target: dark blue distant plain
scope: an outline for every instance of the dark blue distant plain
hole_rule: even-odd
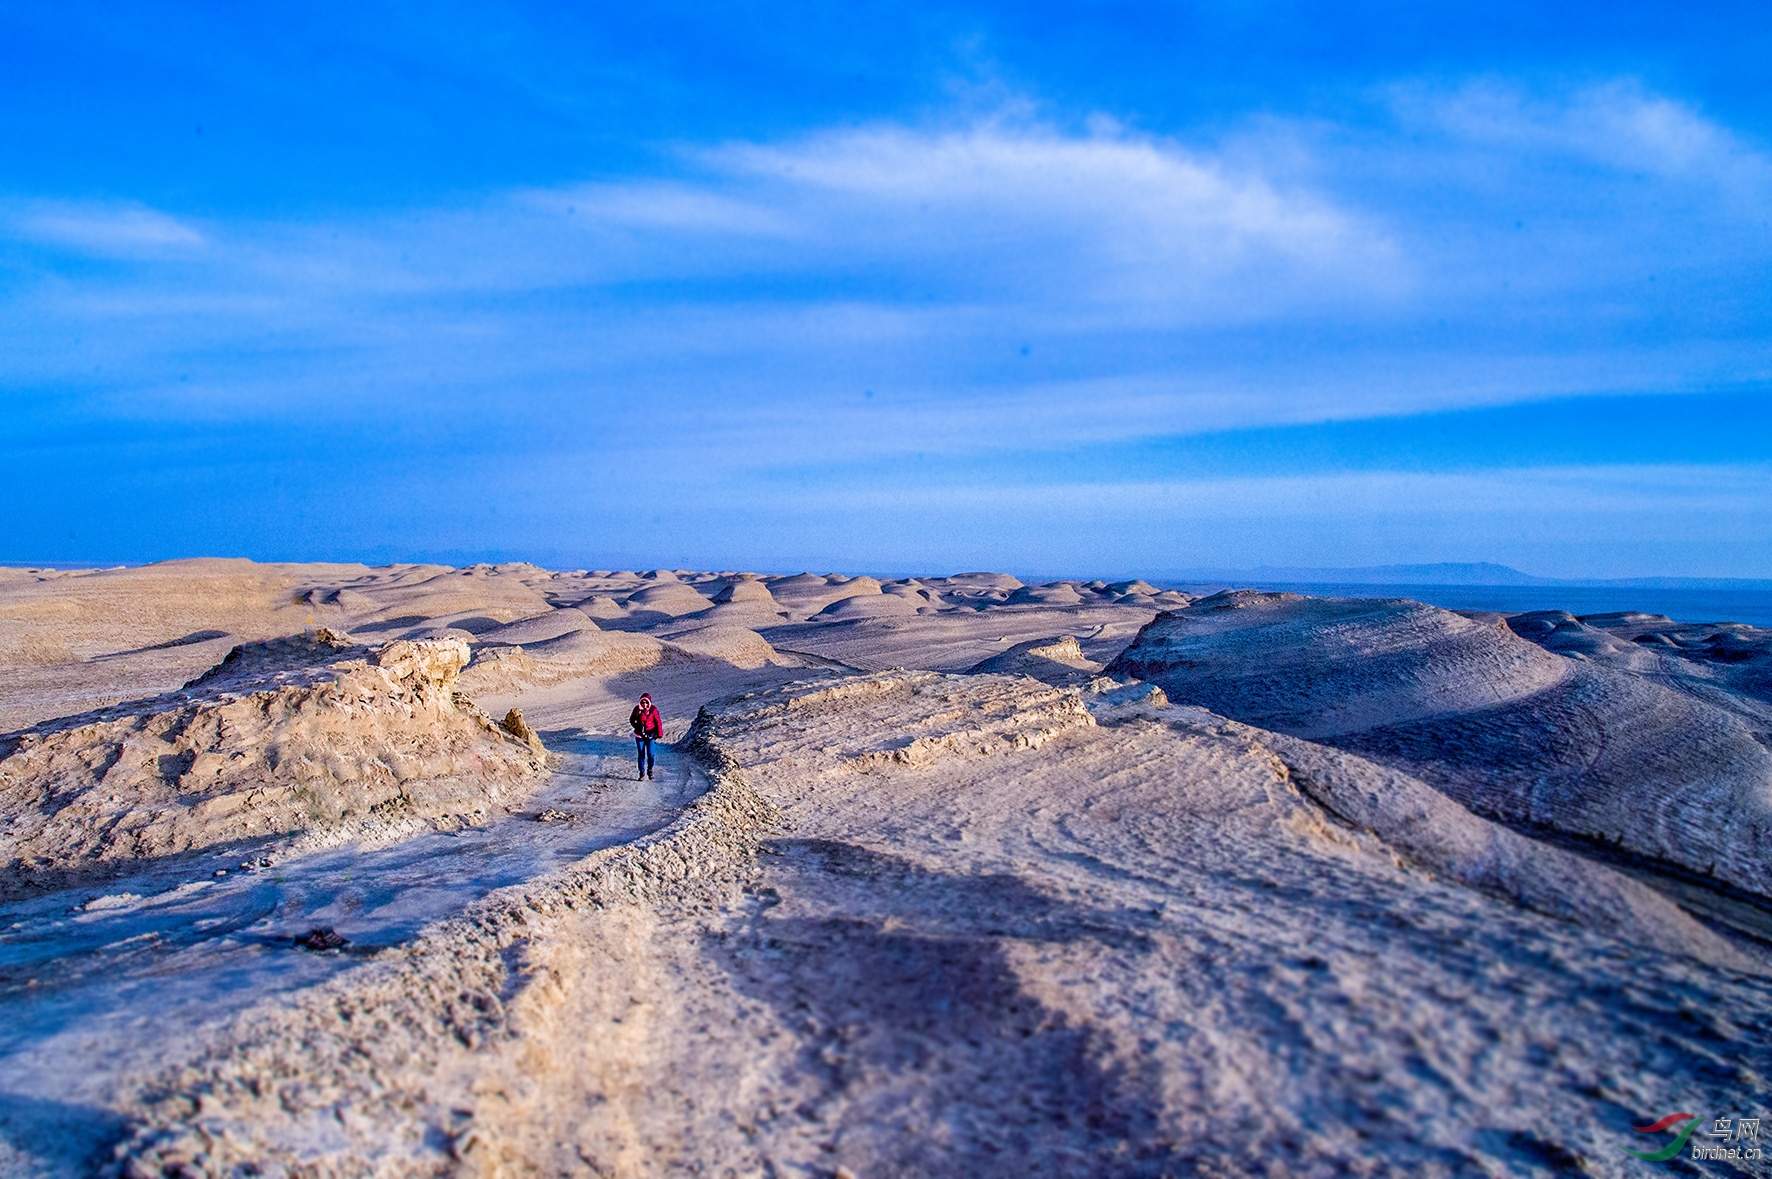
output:
[[[1611,586],[1470,586],[1437,584],[1295,583],[1246,582],[1163,582],[1163,588],[1175,588],[1198,594],[1228,588],[1245,588],[1298,593],[1316,597],[1365,598],[1405,598],[1453,610],[1485,611],[1509,615],[1542,610],[1561,610],[1577,616],[1629,611],[1663,615],[1680,623],[1741,623],[1772,629],[1772,589],[1665,589]]]

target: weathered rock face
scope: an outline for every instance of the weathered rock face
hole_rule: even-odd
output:
[[[1580,616],[1549,610],[1515,615],[1506,620],[1510,629],[1546,649],[1573,659],[1644,675],[1741,712],[1765,737],[1772,737],[1772,630],[1739,623],[1693,624],[1676,622],[1663,616],[1628,611]]]
[[[523,741],[537,757],[545,757],[545,748],[540,737],[527,722],[518,708],[511,708],[501,723],[502,728],[516,738]]]
[[[863,576],[852,578],[824,577],[804,573],[799,575],[772,580],[767,585],[773,600],[783,609],[798,616],[807,617],[817,614],[832,604],[845,599],[878,596],[882,591],[881,583],[874,578]]]
[[[1101,665],[1090,661],[1084,655],[1076,638],[1070,634],[1023,642],[968,669],[968,673],[1023,674],[1054,685],[1073,686],[1089,682],[1101,669]]]
[[[323,630],[312,636],[238,647],[221,665],[175,694],[34,727],[11,737],[0,765],[0,807],[8,817],[0,838],[0,896],[107,870],[106,866],[240,842],[262,843],[312,830],[486,812],[542,766],[526,738],[505,733],[454,691],[470,650],[461,639],[393,642],[375,651]]]
[[[157,1083],[126,1153],[147,1175],[237,1166],[315,1174],[610,1174],[1103,1175],[1543,1174],[1546,1157],[1602,1174],[1632,1133],[1621,1109],[1750,1108],[1764,1087],[1738,1037],[1764,1024],[1768,991],[1716,937],[1642,885],[1474,818],[1422,784],[1352,756],[1183,709],[1095,724],[1078,696],[1021,678],[898,672],[792,682],[706,705],[688,739],[720,783],[654,843],[611,851],[516,889],[321,991],[266,1000],[197,1060]]]
[[[452,637],[446,639],[392,642],[383,647],[374,660],[375,666],[390,683],[409,692],[432,708],[446,711],[453,706],[455,688],[461,671],[472,657],[467,641]]]
[[[865,678],[797,684],[776,690],[747,694],[704,707],[691,740],[715,740],[745,751],[743,761],[760,769],[808,756],[812,750],[863,773],[882,766],[917,766],[949,756],[984,757],[1040,748],[1068,731],[1095,727],[1078,691],[994,678],[980,681],[950,674],[898,671]],[[833,715],[844,718],[841,728],[821,728]],[[728,717],[743,717],[742,722],[728,728]]]
[[[1025,586],[1010,593],[1005,604],[1010,605],[1035,604],[1064,606],[1081,604],[1084,598],[1071,583],[1060,582],[1041,586]]]
[[[1171,697],[1248,723],[1312,739],[1331,738],[1385,724],[1481,708],[1530,695],[1565,679],[1573,670],[1569,663],[1519,638],[1500,623],[1485,624],[1442,609],[1403,600],[1316,599],[1287,594],[1239,592],[1216,595],[1154,620],[1107,670],[1162,684]]]
[[[712,605],[709,599],[691,587],[675,581],[669,581],[650,586],[635,593],[628,600],[628,608],[676,616],[698,613],[707,609]]]
[[[1473,810],[1520,827],[1561,833],[1647,857],[1764,897],[1772,895],[1772,754],[1754,733],[1751,700],[1708,697],[1690,683],[1614,670],[1595,661],[1608,650],[1596,641],[1579,662],[1528,643],[1500,620],[1481,620],[1402,600],[1323,600],[1276,594],[1219,594],[1152,622],[1108,670],[1159,683],[1173,699],[1290,735],[1315,739],[1409,771]],[[1523,623],[1527,633],[1555,632]]]
[[[775,600],[767,585],[757,580],[740,580],[726,586],[715,595],[714,601],[719,604],[736,603],[759,603],[773,607]]]
[[[481,647],[462,679],[467,691],[483,695],[525,686],[550,685],[589,676],[607,676],[652,667],[664,657],[665,645],[652,636],[586,629],[574,631],[549,640],[522,645]]]

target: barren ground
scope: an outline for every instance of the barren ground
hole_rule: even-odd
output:
[[[908,580],[484,568],[280,566],[214,561],[95,573],[9,573],[0,583],[0,767],[8,889],[0,908],[0,1170],[10,1174],[559,1175],[1486,1175],[1651,1172],[1629,1155],[1673,1140],[1632,1130],[1677,1110],[1713,1119],[1763,1116],[1771,1006],[1767,632],[1635,616],[1466,616],[1414,605],[1235,594],[1196,602],[1137,583],[1027,587],[997,574]],[[640,691],[651,691],[669,721],[654,780],[636,781],[625,717]]]

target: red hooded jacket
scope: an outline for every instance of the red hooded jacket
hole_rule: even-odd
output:
[[[630,715],[630,724],[637,737],[662,738],[662,721],[658,709],[648,701],[635,707]]]

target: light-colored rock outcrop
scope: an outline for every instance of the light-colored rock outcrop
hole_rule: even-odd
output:
[[[635,593],[628,598],[627,605],[630,611],[645,611],[664,614],[675,617],[699,612],[708,609],[713,603],[692,587],[675,581],[669,581],[650,586]]]
[[[767,585],[763,581],[746,579],[734,582],[724,587],[715,595],[714,600],[717,604],[740,603],[753,603],[762,604],[774,608],[776,604],[775,600]]]
[[[1752,1102],[1756,1081],[1702,1045],[1766,1002],[1760,984],[1683,956],[1718,950],[1717,939],[1648,891],[1564,853],[1538,851],[1369,762],[1271,736],[1191,709],[1096,726],[1076,694],[1006,677],[896,673],[785,685],[708,706],[691,735],[719,785],[665,834],[488,899],[472,913],[296,1002],[264,1003],[149,1093],[124,1152],[150,1172],[181,1165],[495,1173],[642,1172],[682,1159],[704,1171],[881,1174],[1024,1174],[1348,1174],[1379,1158],[1400,1173],[1528,1171],[1546,1157],[1604,1165],[1631,1131],[1616,1109],[1674,1109],[1698,1082],[1714,1104]],[[1612,936],[1518,907],[1497,893],[1563,871],[1551,893],[1608,922],[1635,913],[1628,954]],[[1421,1076],[1458,1078],[1458,1101]]]
[[[1075,685],[1090,682],[1103,666],[1086,658],[1075,636],[1061,635],[1019,643],[1000,654],[985,659],[967,670],[972,674],[1024,674],[1051,684]]]
[[[649,635],[591,630],[576,630],[558,637],[521,646],[489,646],[481,648],[464,674],[465,691],[486,696],[524,686],[544,686],[592,676],[611,676],[655,666],[664,654],[664,644]]]
[[[1438,608],[1402,600],[1318,599],[1286,594],[1239,592],[1216,595],[1150,623],[1109,670],[1160,683],[1173,698],[1263,727],[1315,739],[1362,731],[1374,726],[1485,707],[1528,696],[1565,680],[1572,668],[1498,624],[1484,624]]]
[[[1521,638],[1500,619],[1475,619],[1406,600],[1312,599],[1292,595],[1240,593],[1209,598],[1153,621],[1108,670],[1158,683],[1176,700],[1295,736],[1322,740],[1409,771],[1480,814],[1633,852],[1762,896],[1772,893],[1772,755],[1741,712],[1649,678],[1559,656]]]
[[[882,590],[881,583],[873,578],[864,576],[852,578],[823,577],[807,573],[773,580],[767,584],[772,597],[781,608],[798,617],[816,615],[838,601],[851,598],[880,596]]]
[[[1612,1173],[1642,1120],[1672,1109],[1752,1110],[1764,1087],[1749,1041],[1772,1014],[1765,978],[1771,907],[1734,884],[1743,862],[1649,860],[1654,840],[1716,854],[1753,819],[1752,743],[1766,744],[1765,632],[1632,615],[1515,617],[1243,593],[1198,602],[1131,582],[1022,584],[1001,574],[899,579],[485,567],[281,567],[232,562],[96,576],[0,573],[0,613],[47,644],[0,676],[0,706],[26,718],[0,754],[17,889],[0,902],[0,1173],[89,1175],[109,1158],[145,1174],[823,1174],[1238,1175]],[[639,781],[625,718],[643,691],[665,712],[656,777]],[[199,590],[175,611],[138,608],[148,585]],[[228,626],[313,630],[275,643]],[[326,806],[288,815],[291,788]]]
[[[0,888],[12,896],[129,864],[227,844],[266,844],[298,833],[350,824],[362,827],[478,811],[497,806],[542,767],[526,742],[508,737],[456,693],[458,676],[470,654],[461,640],[397,641],[372,651],[324,630],[319,635],[240,647],[218,667],[178,694],[41,726],[11,736],[0,764]]]

